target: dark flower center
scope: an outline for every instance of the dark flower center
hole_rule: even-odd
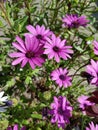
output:
[[[54,45],[53,49],[55,52],[59,52],[59,47],[55,46]]]
[[[29,51],[24,55],[28,58],[30,58],[34,57],[34,53],[30,51]]]
[[[60,115],[63,115],[64,113],[64,112],[60,106],[58,109],[59,110],[57,110]]]
[[[74,27],[78,27],[79,25],[79,21],[77,20],[72,23],[72,24]]]
[[[65,76],[64,75],[60,75],[59,77],[61,80],[65,80]]]
[[[43,39],[42,35],[38,34],[36,37],[37,39],[42,40]]]

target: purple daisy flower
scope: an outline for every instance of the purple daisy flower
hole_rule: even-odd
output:
[[[51,75],[51,79],[55,81],[60,87],[64,86],[66,88],[69,86],[71,86],[71,77],[68,76],[68,70],[66,68],[62,69],[63,68],[59,68],[57,69],[52,71]]]
[[[98,130],[98,124],[94,125],[94,123],[92,121],[90,124],[89,122],[89,127],[86,127],[86,130]]]
[[[89,20],[86,19],[86,16],[82,16],[78,17],[80,16],[73,14],[69,15],[67,15],[62,19],[63,23],[62,27],[63,26],[64,27],[73,28],[77,28],[81,26],[86,26],[89,21]]]
[[[88,96],[82,95],[77,98],[79,99],[77,99],[80,104],[79,103],[79,107],[83,110],[85,110],[85,107],[93,105],[95,103],[93,103],[88,100]]]
[[[10,126],[6,129],[9,130],[19,130],[18,128],[18,124],[13,125],[15,126]],[[24,125],[20,130],[26,130],[26,127]]]
[[[51,31],[49,29],[45,29],[45,27],[43,24],[42,26],[36,25],[36,27],[31,26],[33,25],[29,25],[25,28],[31,33],[25,33],[25,35],[29,35],[28,34],[32,36],[32,34],[35,38],[36,36],[36,38],[39,42],[40,43],[45,43],[46,42],[46,38],[50,36],[51,35]]]
[[[66,125],[70,123],[69,120],[69,118],[73,115],[71,114],[72,110],[72,107],[71,107],[69,102],[67,101],[66,97],[60,96],[57,98],[58,97],[54,97],[54,101],[51,105],[51,113],[50,113],[52,117],[51,118],[51,123],[57,123],[58,125],[58,127],[60,127],[64,128]]]
[[[53,33],[51,39],[47,38],[47,41],[44,46],[45,49],[44,54],[48,54],[48,58],[51,59],[54,57],[56,61],[56,62],[60,62],[60,58],[65,59],[63,60],[68,60],[66,59],[70,58],[72,57],[68,54],[73,54],[73,50],[71,50],[72,47],[71,46],[67,46],[65,45],[66,41],[67,40],[63,40],[61,41],[60,37],[56,37]]]
[[[94,48],[94,52],[97,56],[98,54],[98,42],[96,41],[93,42]]]
[[[28,61],[32,69],[36,68],[35,67],[35,66],[39,66],[39,67],[43,65],[41,64],[45,61],[44,60],[41,56],[43,54],[43,50],[41,45],[40,47],[39,44],[34,37],[30,37],[28,34],[25,38],[25,43],[18,35],[16,38],[17,42],[13,42],[12,45],[20,51],[18,52],[14,52],[9,54],[10,57],[13,58],[18,58],[16,59],[12,62],[12,65],[16,65],[20,63],[21,63],[21,67],[24,67],[27,63]]]
[[[94,85],[98,86],[98,61],[95,62],[92,58],[91,60],[91,64],[89,65],[87,65],[86,70],[86,71],[89,75],[90,79],[90,83]]]

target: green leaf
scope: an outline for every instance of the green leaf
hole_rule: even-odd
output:
[[[3,27],[4,25],[2,21],[0,19],[0,27]]]
[[[85,51],[81,48],[81,46],[74,44],[73,43],[74,48],[79,51],[81,52]]]
[[[29,81],[32,81],[32,78],[28,76],[27,77],[25,81],[25,82],[27,85],[31,82]]]
[[[32,114],[31,117],[35,119],[42,119],[42,115],[40,114]]]
[[[14,26],[14,30],[18,32],[16,33],[22,32],[25,28],[26,22],[27,24],[28,16],[24,16],[24,17],[15,21]]]

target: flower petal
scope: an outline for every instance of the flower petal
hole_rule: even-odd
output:
[[[15,42],[13,42],[12,45],[19,50],[24,53],[26,52],[24,48],[23,48],[18,44]]]
[[[12,65],[16,65],[20,63],[25,57],[21,57],[19,58],[18,58],[12,62]]]

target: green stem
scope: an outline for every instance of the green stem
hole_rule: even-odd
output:
[[[4,7],[3,3],[0,3],[0,7],[3,13],[4,13],[5,19],[9,25],[11,27],[12,27],[11,23],[7,15],[5,7]]]
[[[29,3],[26,1],[24,1],[25,5],[26,9],[27,7],[26,15],[28,15],[28,21],[30,25],[31,22],[31,15],[29,9],[30,11]]]

